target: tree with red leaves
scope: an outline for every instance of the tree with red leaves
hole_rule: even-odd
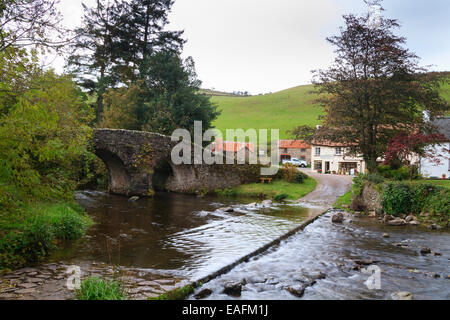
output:
[[[440,158],[446,157],[444,155],[436,153],[434,149],[429,146],[440,144],[447,141],[445,135],[441,134],[430,134],[426,135],[421,133],[415,133],[413,134],[399,134],[392,139],[387,148],[384,156],[385,164],[390,164],[395,161],[399,161],[408,167],[410,174],[410,180],[412,180],[413,174],[416,168],[416,164],[412,161],[414,156],[417,156],[421,158],[428,158],[433,163],[437,165],[440,164]],[[448,152],[448,150],[444,148],[443,152]]]

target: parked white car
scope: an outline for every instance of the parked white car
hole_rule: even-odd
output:
[[[296,158],[292,158],[291,160],[286,160],[288,159],[283,160],[282,163],[283,165],[290,164],[299,167],[307,167],[308,163],[304,160],[300,160]]]

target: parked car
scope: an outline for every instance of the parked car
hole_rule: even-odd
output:
[[[299,167],[307,167],[308,163],[304,160],[300,160],[296,158],[292,158],[291,160],[286,160],[288,159],[283,160],[282,163],[283,165],[290,164]]]

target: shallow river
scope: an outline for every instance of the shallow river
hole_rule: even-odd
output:
[[[393,292],[410,291],[417,299],[450,299],[449,261],[450,253],[450,232],[433,232],[415,227],[386,227],[375,221],[348,219],[342,224],[332,224],[329,213],[268,252],[236,267],[230,272],[202,286],[213,291],[207,299],[229,299],[234,298],[223,293],[224,284],[231,282],[243,283],[240,299],[297,299],[287,288],[297,286],[312,278],[317,280],[306,285],[302,299],[390,299]],[[150,270],[193,281],[207,275],[229,264],[289,231],[320,209],[304,203],[303,207],[296,204],[274,205],[264,208],[248,205],[252,201],[210,198],[200,198],[184,195],[161,193],[154,199],[142,199],[136,202],[130,202],[125,198],[98,192],[86,192],[77,193],[77,199],[96,223],[85,238],[54,254],[53,260],[74,263],[82,261],[95,261]],[[370,276],[360,270],[368,266],[359,266],[354,260],[371,260],[381,271],[381,289],[370,290],[364,283]],[[438,254],[420,255],[420,249],[426,246]],[[224,212],[218,209],[227,206],[233,206],[235,212]],[[388,239],[382,236],[386,231],[391,235]]]

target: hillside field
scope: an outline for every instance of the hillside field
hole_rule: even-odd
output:
[[[315,89],[313,85],[304,85],[270,94],[246,97],[226,96],[212,96],[211,100],[217,104],[222,113],[219,117],[213,124],[217,129],[221,130],[225,137],[226,129],[236,129],[240,128],[246,130],[251,128],[258,129],[280,129],[280,139],[286,139],[293,138],[285,132],[299,125],[314,125],[319,124],[318,116],[322,113],[322,108],[314,104],[314,100],[319,96],[310,92]],[[442,87],[442,95],[446,100],[450,102],[450,85],[447,84]],[[268,139],[271,140],[269,135]]]

